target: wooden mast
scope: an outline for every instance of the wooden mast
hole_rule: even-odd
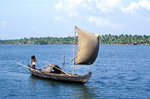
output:
[[[74,38],[73,49],[73,72],[72,72],[74,75],[75,69],[74,71],[75,63],[75,47],[76,35],[76,28],[78,27],[75,26]]]

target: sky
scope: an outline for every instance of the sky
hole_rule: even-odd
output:
[[[0,38],[1,40],[8,39],[15,39],[35,37],[48,37],[46,36],[55,37],[64,37],[73,36],[74,34],[74,29],[75,25],[81,29],[90,32],[94,33],[98,33],[100,35],[110,34],[115,35],[125,34],[138,35],[150,35],[150,0],[0,0]]]

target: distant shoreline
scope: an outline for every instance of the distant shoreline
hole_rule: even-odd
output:
[[[1,45],[44,45],[42,46],[47,45],[74,45],[72,44],[0,44]],[[102,44],[98,43],[101,45],[134,45],[132,44]],[[150,45],[150,44],[137,44],[139,45],[135,45],[133,46],[144,45]],[[77,45],[77,44],[76,43],[76,45]]]
[[[146,36],[148,35],[126,35],[128,34],[124,35],[125,34],[117,35],[112,35],[108,34],[110,35],[105,35],[99,36],[99,42],[100,44],[115,45],[150,45],[150,35]],[[30,38],[15,39],[11,40],[0,40],[0,44],[19,44],[17,45],[22,44],[32,44],[43,45],[58,44],[73,44],[74,37],[62,37],[64,38],[60,37],[43,37],[35,38],[37,37],[32,37]],[[77,36],[76,39],[76,43],[77,45],[78,38]]]

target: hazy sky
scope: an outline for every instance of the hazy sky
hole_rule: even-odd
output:
[[[98,33],[101,35],[104,34],[113,34],[117,35],[121,34],[144,35],[150,35],[150,0],[0,0],[0,39],[15,39],[27,37],[27,38],[32,37],[44,37],[48,36],[59,37],[73,36],[74,30],[74,26],[76,25],[80,28],[89,32]]]

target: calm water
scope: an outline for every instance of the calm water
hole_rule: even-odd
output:
[[[30,75],[30,73],[27,68],[22,67],[17,65],[16,62],[19,62],[23,64],[27,64],[30,63],[30,59],[31,55],[35,55],[38,61],[37,68],[42,68],[49,63],[54,64],[58,64],[61,68],[67,72],[72,72],[72,65],[71,61],[72,57],[72,45],[0,45],[0,70],[1,68],[0,75],[0,99],[13,99],[17,98],[32,99],[87,99],[119,98],[137,98],[146,99],[150,98],[150,45],[136,45],[138,46],[130,45],[100,45],[99,55],[96,61],[93,65],[89,66],[76,66],[75,71],[78,74],[85,74],[92,70],[92,78],[87,83],[83,85],[77,84],[72,84],[46,80],[37,78]],[[62,56],[65,55],[66,61],[65,67],[62,64]]]

